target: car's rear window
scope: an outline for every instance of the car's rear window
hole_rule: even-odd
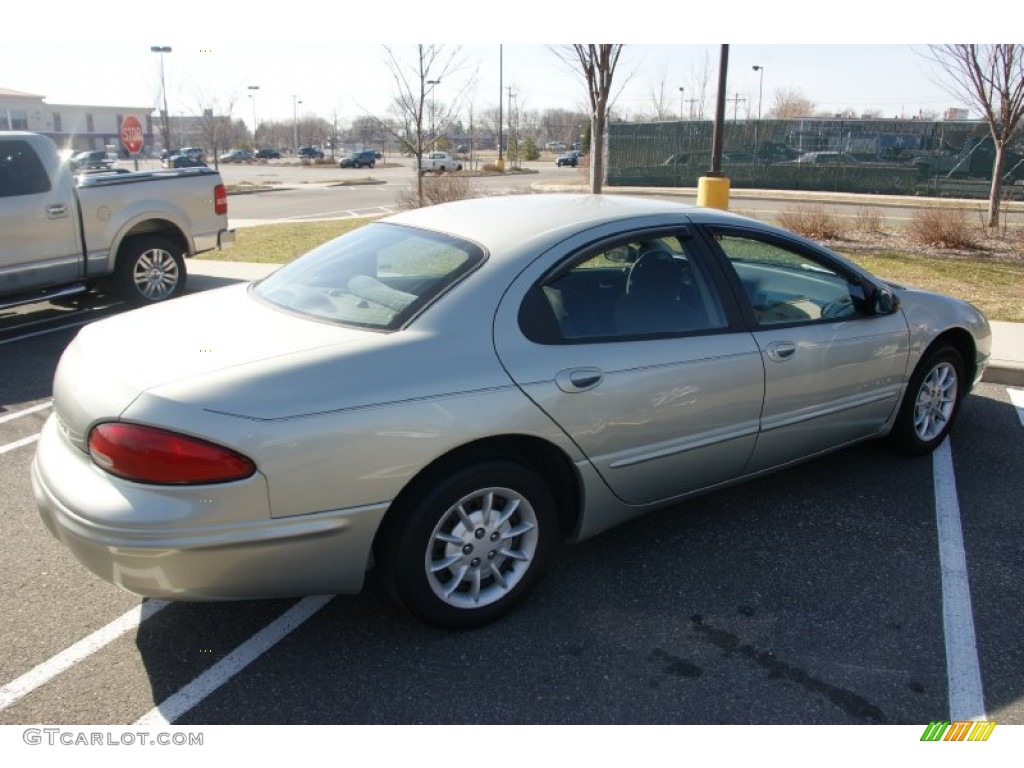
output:
[[[280,307],[324,320],[379,330],[397,330],[454,283],[477,266],[485,257],[483,250],[474,243],[439,233],[386,223],[372,223],[318,247],[253,286],[256,295]]]

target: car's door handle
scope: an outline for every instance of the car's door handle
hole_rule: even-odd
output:
[[[774,342],[769,344],[766,351],[769,358],[776,362],[784,362],[794,357],[797,348],[795,343],[791,342]]]
[[[587,367],[562,370],[556,374],[555,379],[556,385],[563,391],[569,393],[576,393],[590,390],[599,385],[603,378],[603,372],[598,368]]]
[[[60,203],[47,206],[46,211],[47,217],[51,219],[62,218],[67,214],[67,209],[65,205]]]

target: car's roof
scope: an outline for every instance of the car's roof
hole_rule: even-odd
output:
[[[590,228],[630,218],[675,216],[683,223],[687,218],[707,222],[734,222],[742,220],[757,227],[755,222],[719,210],[633,196],[549,193],[478,198],[416,209],[388,217],[385,221],[444,232],[471,240],[493,250],[545,235],[558,233],[565,237]]]

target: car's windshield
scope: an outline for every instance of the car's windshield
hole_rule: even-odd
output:
[[[473,243],[439,233],[386,223],[373,223],[322,245],[256,284],[253,289],[256,295],[286,309],[329,321],[381,330],[396,330],[447,288],[485,259],[483,250]]]

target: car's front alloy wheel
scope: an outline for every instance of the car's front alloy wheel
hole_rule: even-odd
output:
[[[395,596],[418,618],[433,625],[450,629],[466,629],[489,623],[511,610],[536,584],[557,539],[554,505],[545,482],[531,469],[512,461],[496,460],[469,467],[443,479],[394,512],[382,557],[384,574]]]
[[[944,345],[929,352],[916,369],[909,384],[891,436],[899,449],[911,455],[919,455],[929,452],[939,445],[952,427],[965,391],[963,358],[955,348]]]

